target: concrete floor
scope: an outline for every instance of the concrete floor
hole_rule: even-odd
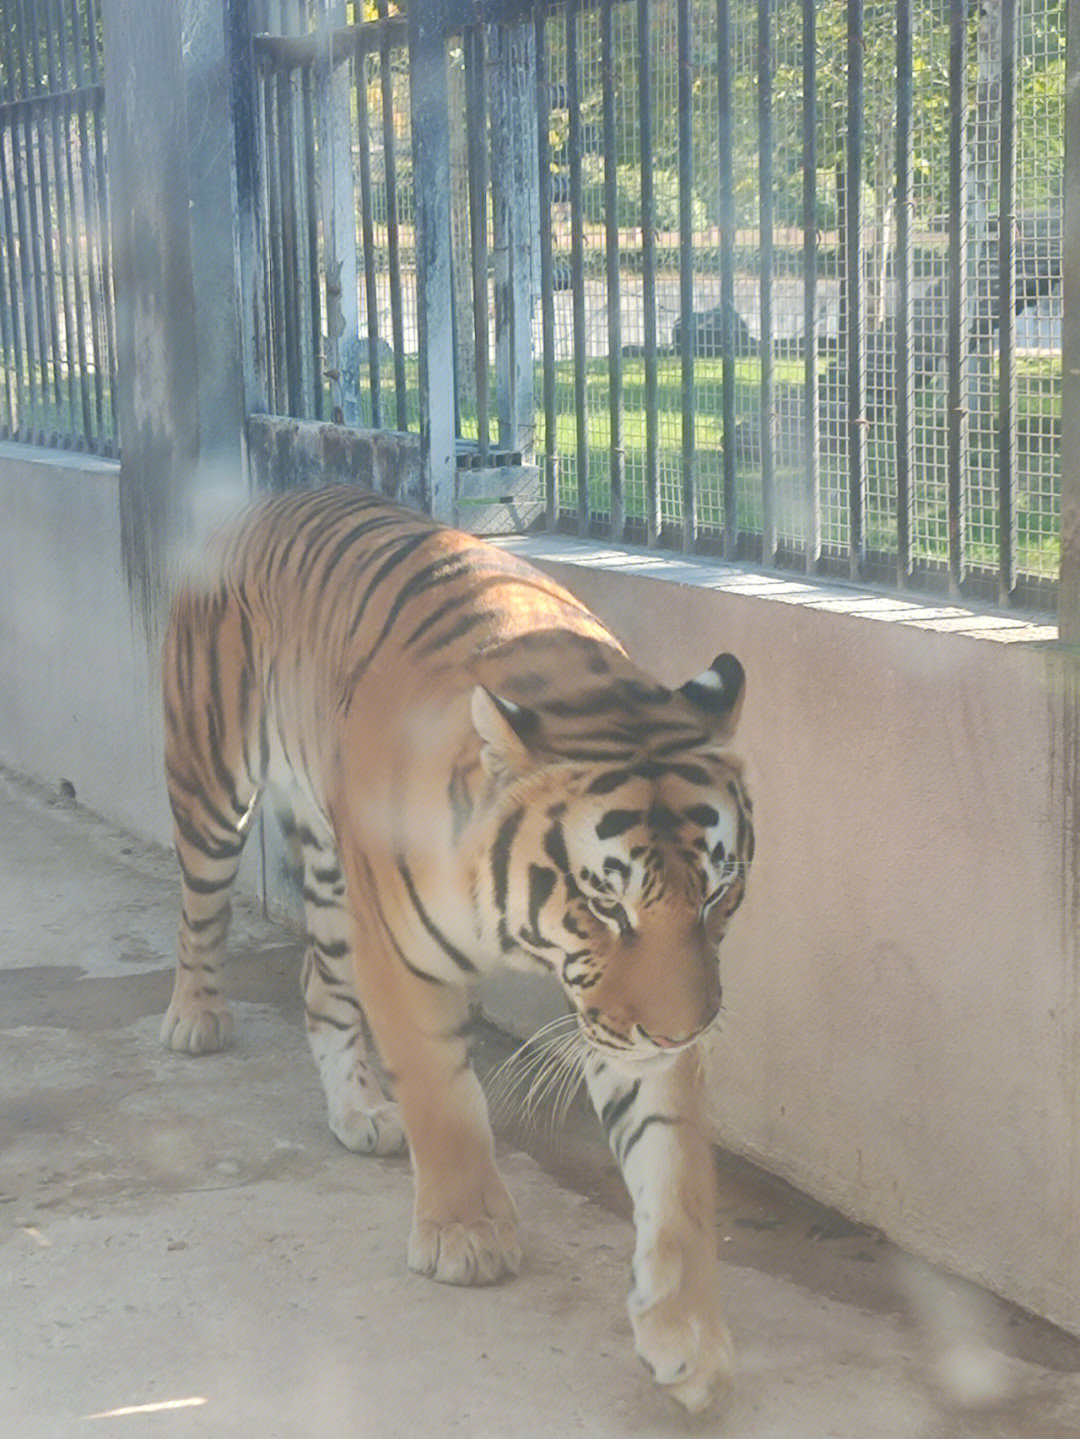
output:
[[[156,1029],[170,990],[176,895],[172,858],[112,830],[70,800],[0,774],[0,1432],[15,1439],[88,1435],[288,1439],[382,1436],[714,1435],[732,1439],[1059,1439],[1080,1435],[1080,1344],[979,1292],[954,1282],[733,1162],[722,1162],[721,1233],[728,1315],[741,1358],[736,1383],[721,1413],[690,1422],[655,1390],[634,1357],[624,1306],[631,1235],[620,1184],[582,1109],[556,1134],[503,1127],[503,1165],[521,1211],[528,1257],[521,1277],[495,1290],[455,1291],[409,1275],[404,1264],[411,1186],[406,1162],[356,1159],[332,1140],[300,1022],[295,938],[240,908],[229,978],[240,1030],[232,1052],[194,1062],[162,1051]],[[486,1047],[492,1063],[503,1046],[493,1034]]]

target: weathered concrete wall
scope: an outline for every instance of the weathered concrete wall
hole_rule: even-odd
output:
[[[0,762],[56,786],[62,778],[74,784],[78,800],[143,836],[166,843],[170,837],[161,760],[161,707],[157,665],[124,577],[118,465],[90,458],[38,453],[24,446],[0,444],[0,745]]]
[[[336,483],[362,484],[407,505],[422,508],[424,495],[420,437],[409,433],[357,429],[336,425],[257,414],[249,416],[246,423],[248,466],[254,491],[275,490],[291,486]]]

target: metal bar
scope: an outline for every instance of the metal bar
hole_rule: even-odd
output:
[[[265,240],[269,304],[268,335],[268,361],[271,401],[274,412],[280,415],[288,413],[285,346],[287,328],[283,253],[283,228],[280,157],[271,149],[271,136],[280,145],[281,128],[278,122],[277,79],[272,71],[263,78],[262,137],[267,182]]]
[[[11,195],[21,193],[21,185],[16,185],[18,148],[14,124],[0,128],[0,164],[4,171],[0,194],[2,200],[4,244],[9,298],[7,309],[11,324],[11,361],[7,367],[9,383],[13,384],[14,398],[10,412],[12,433],[17,435],[21,427],[21,418],[26,400],[28,380],[24,372],[24,353],[28,356],[23,308],[24,293],[20,284],[16,258],[18,243],[17,228],[18,216],[12,212]],[[10,60],[10,31],[5,25],[4,31],[6,73],[10,80],[13,75]]]
[[[768,566],[775,563],[777,547],[775,456],[776,408],[773,354],[774,340],[773,284],[774,276],[774,236],[772,72],[772,0],[758,0],[758,83],[760,263],[760,367],[759,414],[761,457],[762,514],[762,563]]]
[[[456,449],[454,423],[454,350],[452,286],[449,101],[445,36],[432,15],[419,7],[409,6],[410,129],[412,144],[417,256],[421,450],[431,514],[438,520],[452,521],[456,506]]]
[[[896,431],[895,452],[897,495],[897,584],[902,589],[909,583],[912,571],[911,539],[914,420],[914,373],[911,316],[913,272],[911,223],[913,206],[912,173],[913,54],[912,45],[912,0],[897,0],[896,153],[896,211],[897,215],[896,282],[897,287],[894,368],[896,380]]]
[[[466,128],[473,332],[479,457],[486,463],[490,441],[489,404],[490,357],[489,350],[487,197],[489,188],[486,145],[488,124],[485,91],[485,56],[483,26],[469,26],[464,37],[466,108]]]
[[[83,157],[82,171],[84,214],[86,219],[88,292],[90,305],[90,331],[94,365],[95,412],[99,431],[110,425],[113,435],[117,431],[115,370],[116,343],[111,264],[108,259],[109,213],[108,186],[104,152],[104,89],[99,83],[98,26],[93,0],[86,0],[82,13],[87,28],[76,32],[73,47],[76,83],[81,88],[88,82],[92,98],[78,105],[80,153]],[[86,157],[93,153],[93,166],[86,164]]]
[[[295,163],[294,97],[291,73],[283,69],[276,76],[279,189],[281,208],[280,248],[283,307],[284,386],[287,397],[287,414],[296,418],[304,415],[302,380],[300,266]]]
[[[615,108],[616,89],[614,0],[600,0],[600,20],[604,170],[605,237],[607,308],[609,423],[609,466],[612,538],[617,542],[624,538],[626,517],[625,490],[625,450],[623,414],[620,251],[618,211],[616,127]]]
[[[381,428],[383,423],[379,355],[379,318],[372,204],[371,151],[367,93],[367,52],[356,56],[354,75],[355,98],[357,118],[358,168],[359,181],[361,241],[363,254],[369,384],[371,403],[371,423],[374,428]]]
[[[552,187],[550,141],[550,84],[546,36],[547,6],[537,4],[534,14],[536,69],[537,152],[539,177],[539,221],[541,288],[541,306],[545,473],[544,482],[546,524],[549,529],[555,529],[558,517],[557,472],[557,426],[555,396],[554,306],[552,251]]]
[[[52,422],[54,427],[63,412],[64,401],[56,276],[53,265],[51,239],[53,228],[52,177],[49,170],[46,116],[46,107],[36,103],[33,112],[38,173],[37,191],[39,211],[36,217],[40,226],[36,239],[41,249],[41,269],[44,281],[45,329],[42,336],[47,338],[52,395]],[[31,8],[33,25],[30,46],[32,81],[35,93],[40,96],[48,91],[47,78],[43,75],[41,65],[42,52],[41,11],[36,3]],[[54,429],[45,432],[50,443],[58,443],[58,432]]]
[[[377,19],[335,28],[331,36],[331,64],[336,67],[354,57],[358,58],[370,54],[387,42],[392,46],[402,47],[407,44],[407,15],[390,16],[383,14]],[[253,42],[257,53],[272,61],[292,66],[299,66],[312,63],[316,56],[318,37],[312,34],[296,35],[257,34]]]
[[[1064,148],[1071,161],[1065,165],[1063,178],[1062,271],[1063,313],[1062,317],[1061,512],[1061,554],[1057,602],[1059,639],[1062,646],[1080,646],[1080,167],[1074,160],[1080,153],[1080,4],[1067,6],[1066,72],[1064,94]]]
[[[306,225],[305,252],[307,275],[306,296],[303,307],[307,312],[309,332],[309,353],[311,360],[312,412],[317,421],[325,418],[324,385],[326,358],[323,352],[323,328],[321,314],[320,258],[319,251],[319,206],[316,179],[316,149],[312,67],[306,66],[301,70],[301,94],[303,137],[302,161]]]
[[[70,249],[74,313],[74,335],[82,432],[88,445],[93,445],[94,433],[92,400],[93,394],[89,373],[85,322],[87,302],[83,287],[83,276],[77,237],[85,233],[87,227],[79,225],[78,196],[72,143],[76,105],[68,88],[65,121],[67,142],[64,146],[67,199],[72,224],[73,238]],[[65,87],[70,87],[73,81],[67,43],[67,28],[62,19],[57,28],[59,61]],[[72,337],[69,333],[68,344],[70,349]]]
[[[1017,509],[1014,489],[1017,469],[1016,278],[1016,115],[1017,13],[1016,0],[1001,0],[1001,53],[998,254],[999,370],[999,600],[1004,606],[1012,602],[1017,582]]]
[[[225,19],[225,45],[230,87],[230,116],[232,125],[236,191],[239,328],[245,413],[261,412],[269,408],[269,384],[267,366],[267,300],[259,224],[261,208],[261,175],[258,133],[259,108],[252,36],[252,0],[227,0]]]
[[[639,75],[639,139],[641,174],[641,206],[645,403],[645,479],[647,544],[658,544],[662,526],[659,477],[656,268],[655,204],[653,171],[654,153],[652,114],[652,45],[651,0],[637,0]]]
[[[98,84],[68,87],[57,93],[50,93],[0,101],[0,121],[30,118],[40,113],[47,113],[54,110],[64,114],[76,101],[97,99],[104,96],[104,86]]]
[[[847,101],[848,107],[844,218],[847,310],[846,314],[847,396],[849,449],[849,568],[852,579],[862,575],[865,562],[866,463],[865,358],[863,327],[863,271],[861,190],[863,181],[864,59],[863,0],[849,0],[847,47],[848,69]]]
[[[817,103],[816,0],[803,0],[803,281],[805,350],[804,365],[804,463],[806,484],[805,561],[807,573],[812,573],[821,559],[820,419],[817,373],[817,278],[818,256],[817,199]]]
[[[12,183],[8,160],[8,130],[0,123],[0,192],[2,196],[2,230],[0,234],[0,341],[2,356],[6,409],[2,426],[4,437],[10,437],[17,431],[19,408],[19,374],[21,359],[18,342],[14,339],[17,322],[17,293],[10,268],[12,243],[9,196]]]
[[[684,549],[692,550],[696,544],[698,529],[698,510],[696,476],[694,360],[694,256],[692,211],[693,143],[693,32],[691,0],[679,0],[677,17],[678,81],[678,152],[679,186],[681,347],[682,501],[682,541]]]
[[[571,217],[571,278],[577,485],[577,526],[579,534],[588,534],[590,520],[588,426],[586,374],[586,321],[583,262],[582,135],[579,80],[578,35],[577,24],[582,0],[566,0],[566,27],[567,100],[569,123],[568,149]]]
[[[730,0],[717,0],[718,148],[719,220],[720,224],[719,251],[721,306],[721,348],[723,445],[722,456],[723,475],[724,557],[730,561],[738,555],[739,525],[736,456],[736,381],[734,342],[734,247],[736,218],[733,161],[733,89],[730,11]]]
[[[59,273],[61,310],[63,321],[63,367],[66,379],[67,424],[63,427],[67,443],[78,443],[76,415],[81,416],[82,411],[77,342],[78,318],[74,305],[71,266],[74,249],[69,228],[65,189],[63,155],[70,161],[70,146],[61,142],[60,125],[62,118],[60,107],[51,105],[50,124],[52,148],[53,201],[59,245],[56,255],[56,266]],[[54,20],[51,5],[45,0],[45,51],[47,74],[47,89],[54,93],[62,93],[63,80],[60,74],[57,36],[64,19],[58,13]],[[59,367],[60,352],[56,360]]]
[[[34,138],[31,123],[32,110],[28,106],[22,121],[23,172],[26,182],[17,189],[17,202],[21,280],[27,331],[28,419],[26,439],[34,435],[34,421],[47,397],[47,366],[45,350],[45,325],[40,248],[36,238],[40,231],[34,161]],[[25,70],[25,59],[29,48],[25,29],[22,0],[18,0],[15,10],[15,53],[20,57],[24,83],[29,83]]]
[[[966,170],[967,122],[966,38],[967,0],[949,0],[949,186],[947,444],[949,575],[951,593],[958,593],[965,577],[965,527],[964,492],[968,458],[968,419],[965,393],[967,340],[967,177]]]
[[[388,255],[394,366],[396,422],[399,431],[408,428],[407,389],[404,356],[405,347],[401,275],[401,255],[397,189],[396,139],[394,120],[394,102],[390,30],[383,25],[379,45],[382,122],[386,189],[387,193]],[[387,0],[378,0],[379,19],[387,19]]]

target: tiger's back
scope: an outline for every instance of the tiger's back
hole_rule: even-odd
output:
[[[201,576],[178,595],[163,653],[167,772],[183,891],[177,982],[162,1033],[172,1047],[195,1054],[227,1043],[231,1022],[220,983],[230,893],[249,823],[264,792],[272,797],[301,879],[309,935],[303,977],[307,1026],[335,1134],[351,1149],[386,1154],[410,1144],[416,1176],[416,1211],[408,1259],[414,1268],[451,1282],[487,1282],[516,1269],[520,1258],[513,1206],[496,1172],[482,1096],[468,1061],[468,984],[500,963],[550,971],[562,985],[586,1047],[585,1077],[637,1204],[657,1166],[685,1174],[697,1215],[709,1209],[702,1146],[696,1040],[714,1020],[721,999],[715,948],[742,895],[753,842],[749,802],[728,744],[742,697],[742,667],[728,655],[677,691],[658,685],[635,667],[602,622],[561,586],[507,552],[355,489],[291,492],[256,507],[210,550]],[[693,1299],[707,1313],[673,1377],[666,1359],[648,1359],[682,1402],[698,1408],[724,1369],[727,1343],[712,1300]],[[641,1351],[670,1349],[670,1327],[648,1289],[667,1282],[648,1257],[670,1248],[670,1226],[653,1235],[639,1222],[635,1323]],[[673,1134],[666,1110],[679,1114],[675,1154],[659,1154]],[[679,1244],[709,1248],[699,1222]],[[372,1038],[394,1096],[387,1097],[368,1043]]]

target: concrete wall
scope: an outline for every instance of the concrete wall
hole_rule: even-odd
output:
[[[158,664],[141,617],[135,618],[124,572],[118,466],[114,463],[0,443],[0,762],[56,786],[62,778],[75,785],[77,799],[136,833],[164,843],[171,837],[161,760],[162,730]]]
[[[740,655],[749,675],[741,743],[750,763],[760,845],[748,897],[724,945],[725,1033],[716,1053],[715,1112],[722,1142],[905,1244],[1080,1332],[1080,890],[1076,838],[1080,833],[1080,689],[1074,655],[1051,644],[1054,631],[944,606],[922,605],[552,538],[509,542],[548,566],[602,614],[644,665],[666,681],[682,681],[725,647]],[[40,456],[8,445],[0,458],[0,762],[48,781],[72,780],[80,800],[143,836],[167,839],[156,666],[123,577],[117,468],[101,462]],[[502,1020],[551,1011],[552,990],[507,993],[504,988],[487,997]]]

